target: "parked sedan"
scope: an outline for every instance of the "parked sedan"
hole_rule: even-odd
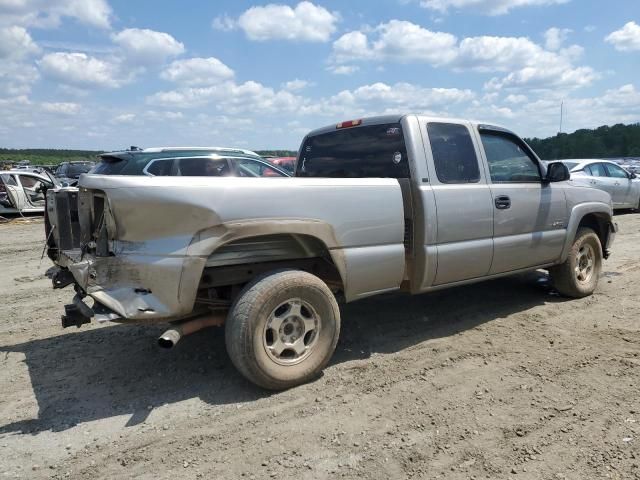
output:
[[[562,160],[569,169],[571,176],[571,180],[579,184],[601,189],[609,193],[611,196],[614,209],[622,209],[627,208],[640,209],[640,182],[635,173],[629,172],[615,163],[610,161],[594,159],[579,159],[574,160]]]
[[[58,185],[57,181],[51,176],[43,174],[38,174],[24,170],[0,171],[0,215],[4,214],[33,213],[44,212],[45,206],[45,190]]]

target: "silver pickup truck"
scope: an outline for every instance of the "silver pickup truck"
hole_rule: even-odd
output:
[[[385,292],[404,291],[417,294],[537,269],[548,269],[557,290],[567,297],[582,297],[593,293],[616,232],[610,195],[600,190],[573,185],[563,163],[544,165],[522,139],[504,128],[467,121],[411,115],[365,118],[315,130],[304,138],[298,154],[295,178],[170,177],[82,175],[78,188],[48,191],[48,221],[59,246],[52,256],[61,268],[53,280],[55,288],[75,285],[76,295],[63,316],[63,326],[80,325],[91,320],[121,322],[170,322],[172,326],[158,341],[169,348],[183,336],[206,326],[224,324],[228,354],[239,371],[252,382],[269,389],[282,389],[313,379],[329,361],[341,331],[338,300],[349,302]]]

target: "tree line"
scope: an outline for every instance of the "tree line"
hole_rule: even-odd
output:
[[[569,134],[563,133],[545,139],[535,138],[525,139],[541,158],[547,160],[577,158],[597,158],[640,157],[640,122],[631,125],[618,124],[611,126],[602,126],[595,129],[581,129]],[[12,149],[0,148],[0,164],[7,163],[15,163],[26,160],[35,165],[56,164],[67,161],[84,161],[89,160],[96,161],[98,155],[105,152],[86,150],[45,149]],[[265,156],[295,156],[297,152],[290,150],[261,150],[256,153]]]
[[[563,133],[544,139],[535,138],[525,139],[541,159],[549,160],[579,158],[607,158],[630,157],[640,157],[640,123],[630,124],[631,125],[618,124],[611,126],[602,126],[595,129],[581,129],[569,134]]]

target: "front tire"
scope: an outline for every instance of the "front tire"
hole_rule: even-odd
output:
[[[256,279],[246,286],[234,303],[225,324],[225,340],[228,353],[233,363],[240,373],[253,383],[270,390],[283,390],[306,382],[318,376],[330,359],[336,347],[340,329],[340,312],[334,295],[321,279],[304,271],[286,270],[274,272]]]
[[[602,248],[599,238],[591,228],[581,227],[578,231],[565,262],[549,269],[553,284],[561,295],[573,298],[580,298],[591,295],[597,286],[602,266]]]

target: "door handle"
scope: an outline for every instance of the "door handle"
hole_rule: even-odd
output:
[[[615,185],[618,186],[621,184],[619,182],[615,182]]]
[[[497,209],[503,210],[505,209],[509,209],[511,205],[511,201],[509,197],[505,195],[500,196],[496,197],[494,202]]]

